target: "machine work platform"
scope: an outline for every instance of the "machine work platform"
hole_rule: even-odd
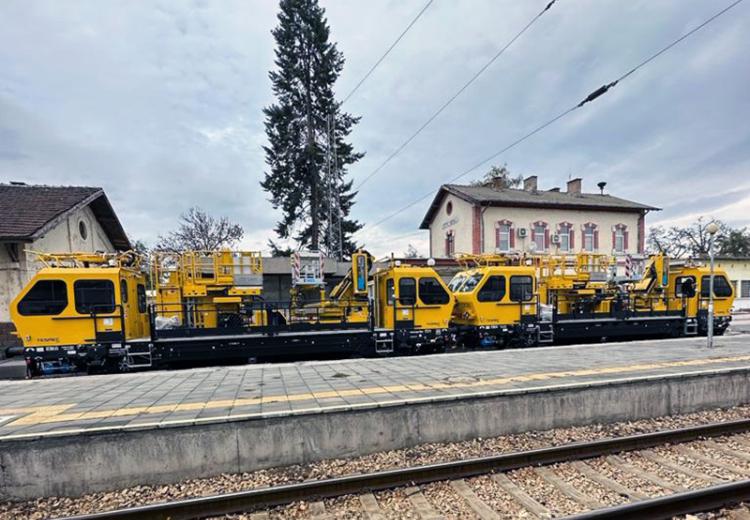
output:
[[[425,356],[270,364],[94,376],[70,377],[42,380],[0,382],[0,442],[15,440],[110,432],[123,432],[315,414],[326,412],[343,412],[419,403],[448,401],[587,386],[594,384],[722,371],[728,369],[750,368],[750,337],[738,335],[716,338],[716,346],[709,351],[705,338],[697,338],[443,354]]]

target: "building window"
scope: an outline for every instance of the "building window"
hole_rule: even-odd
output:
[[[448,201],[446,205],[446,211],[447,215],[451,215],[452,214],[453,206],[452,201]]]
[[[594,252],[598,247],[598,232],[595,224],[588,223],[584,225],[583,232],[583,249],[588,252]]]
[[[497,228],[497,249],[502,252],[510,251],[511,247],[510,242],[510,224],[499,224]]]
[[[750,298],[750,280],[742,280],[740,284],[740,297],[743,298]]]
[[[545,251],[548,247],[549,237],[546,223],[542,222],[537,222],[532,225],[532,241],[535,247],[535,251]]]
[[[612,237],[612,247],[616,253],[625,253],[628,248],[628,236],[627,227],[623,224],[619,224],[614,227]]]
[[[60,280],[40,280],[30,289],[18,304],[18,313],[24,316],[47,315],[58,315],[66,308],[68,303],[67,296],[67,290],[65,282]]]
[[[427,305],[437,305],[448,304],[450,297],[438,280],[433,277],[419,278],[419,297],[422,302]]]
[[[564,252],[568,252],[574,250],[573,238],[573,234],[572,225],[568,223],[561,223],[558,228],[559,244],[559,251]]]
[[[114,284],[109,280],[77,280],[74,284],[74,294],[76,311],[80,314],[101,313],[112,313],[115,309],[115,293]]]
[[[446,232],[445,243],[445,255],[448,257],[453,257],[455,250],[455,237],[453,231]]]
[[[79,234],[82,240],[86,240],[88,235],[88,232],[86,224],[82,219],[78,224]]]

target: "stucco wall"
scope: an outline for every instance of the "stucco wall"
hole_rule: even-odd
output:
[[[472,218],[473,206],[460,198],[448,194],[443,200],[439,209],[436,213],[430,228],[430,257],[445,258],[445,238],[447,232],[453,231],[455,239],[455,252],[472,252]],[[447,211],[448,202],[452,204],[452,210],[449,216]]]
[[[114,248],[90,208],[84,207],[71,213],[46,233],[32,243],[19,244],[19,262],[11,262],[4,245],[0,246],[0,322],[8,322],[10,318],[8,308],[10,303],[41,266],[33,254],[24,254],[24,249],[42,252],[101,251],[114,251]],[[80,235],[79,222],[84,222],[87,230],[87,235],[85,239]]]
[[[478,209],[476,216],[473,205],[449,194],[443,200],[430,227],[431,256],[441,258],[446,256],[444,247],[446,232],[451,230],[455,231],[455,252],[494,252],[496,247],[495,229],[497,222],[505,220],[510,221],[516,234],[518,228],[524,227],[528,231],[526,239],[515,236],[515,251],[528,251],[531,240],[531,227],[533,222],[542,221],[547,223],[551,234],[557,233],[559,223],[566,222],[573,224],[574,238],[574,251],[581,251],[583,247],[583,225],[590,222],[598,225],[599,237],[597,252],[611,254],[613,249],[612,236],[613,226],[624,224],[628,232],[628,246],[625,253],[637,255],[639,240],[639,214],[631,212],[545,209],[540,208],[490,207]],[[476,249],[472,241],[473,223],[475,219],[479,228],[484,230]],[[453,202],[453,211],[448,215],[446,209],[448,202]],[[555,253],[558,249],[551,243],[548,252]]]
[[[715,267],[726,271],[729,278],[735,286],[735,297],[734,308],[738,310],[750,310],[750,297],[742,297],[742,282],[750,283],[750,259],[717,259],[715,262]]]

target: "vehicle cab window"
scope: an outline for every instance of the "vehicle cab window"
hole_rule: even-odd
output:
[[[441,305],[449,303],[450,297],[438,280],[433,277],[425,277],[419,279],[419,297],[422,302],[427,305]]]
[[[58,315],[68,306],[67,291],[67,287],[65,282],[61,280],[38,280],[20,301],[17,308],[19,313],[24,316]]]
[[[533,281],[531,276],[510,276],[510,299],[516,302],[529,301],[533,299]]]
[[[113,281],[108,280],[77,280],[74,284],[74,295],[76,311],[80,314],[101,313],[107,314],[115,312],[115,293]]]
[[[731,297],[733,293],[731,286],[727,280],[723,275],[714,275],[714,297],[720,298]],[[706,275],[701,278],[701,297],[705,298],[709,298],[710,276]]]
[[[477,298],[479,302],[499,302],[504,298],[506,291],[506,277],[498,275],[494,275],[487,278],[487,279],[477,294]]]
[[[414,278],[401,278],[399,281],[399,303],[402,305],[406,305],[408,306],[416,304],[416,283]]]

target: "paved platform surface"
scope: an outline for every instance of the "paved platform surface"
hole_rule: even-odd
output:
[[[750,367],[750,336],[739,335],[716,338],[716,348],[707,350],[705,338],[697,338],[463,353],[378,359],[360,359],[243,366],[64,378],[41,380],[0,382],[0,440],[54,436],[115,430],[123,431],[344,410],[389,406],[406,403],[463,398],[619,380]]]

